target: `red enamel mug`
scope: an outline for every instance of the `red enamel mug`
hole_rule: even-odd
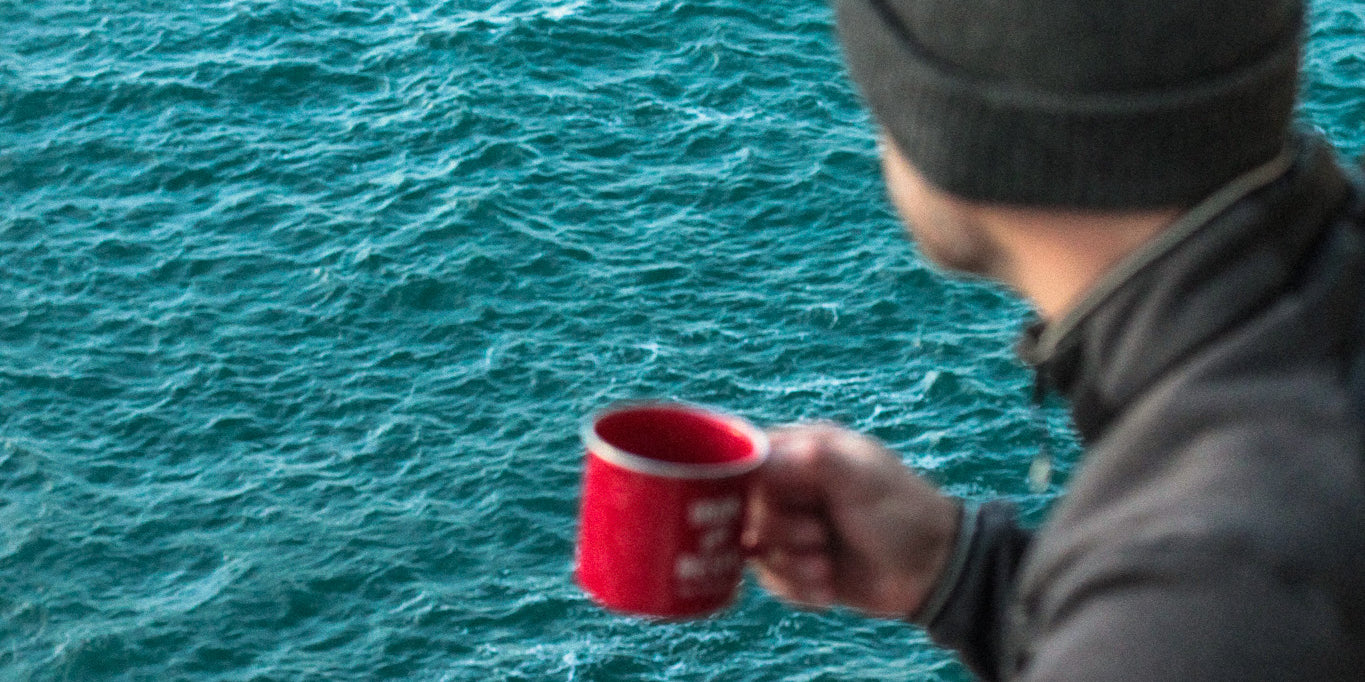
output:
[[[578,584],[599,604],[616,612],[669,619],[706,616],[729,606],[738,592],[744,561],[739,542],[747,489],[755,471],[768,456],[769,442],[761,430],[738,417],[695,406],[672,403],[649,403],[618,406],[596,414],[585,424],[582,435],[587,451],[583,477],[575,571]]]

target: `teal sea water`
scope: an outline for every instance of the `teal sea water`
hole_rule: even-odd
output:
[[[0,0],[0,680],[433,680],[967,680],[963,670],[910,626],[789,610],[749,585],[732,611],[701,622],[655,625],[606,614],[588,602],[570,580],[582,415],[620,398],[665,397],[718,405],[765,424],[823,416],[873,432],[956,495],[1012,498],[1036,518],[1057,493],[1076,455],[1060,405],[1049,408],[1046,433],[1031,423],[1027,376],[1009,350],[1027,311],[1000,290],[935,275],[905,242],[882,199],[868,119],[843,73],[824,4],[704,0],[119,0]],[[1365,5],[1355,0],[1315,3],[1301,117],[1350,157],[1365,149]],[[1024,483],[1029,459],[1045,439],[1063,453],[1059,481],[1037,496]]]

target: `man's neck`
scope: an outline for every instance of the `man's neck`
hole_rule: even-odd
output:
[[[1064,316],[1107,271],[1169,226],[1182,212],[1178,209],[1117,213],[1062,211],[1007,207],[989,207],[979,217],[999,242],[1004,256],[998,276],[1028,299],[1045,320],[1055,321]]]

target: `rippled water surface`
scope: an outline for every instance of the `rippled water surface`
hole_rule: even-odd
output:
[[[723,406],[765,424],[825,416],[874,432],[956,495],[1011,497],[1036,516],[1055,492],[1031,496],[1022,480],[1029,459],[1044,437],[1075,459],[1058,406],[1044,435],[1030,423],[1026,376],[1009,351],[1026,310],[995,288],[939,278],[907,246],[882,200],[868,121],[842,71],[824,4],[726,0],[90,1],[0,0],[0,680],[965,680],[962,670],[909,626],[789,610],[749,586],[734,610],[707,621],[655,626],[609,615],[589,604],[569,579],[580,456],[575,434],[581,415],[617,398],[668,397]],[[1315,7],[1303,118],[1352,156],[1365,147],[1365,10],[1359,2],[1322,0]]]

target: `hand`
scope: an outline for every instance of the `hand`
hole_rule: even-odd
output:
[[[748,518],[742,538],[762,586],[779,597],[803,606],[820,608],[841,604],[880,617],[910,618],[920,609],[946,563],[958,530],[960,506],[912,472],[899,458],[876,440],[830,424],[791,426],[771,431],[772,454],[761,469],[748,502]]]

